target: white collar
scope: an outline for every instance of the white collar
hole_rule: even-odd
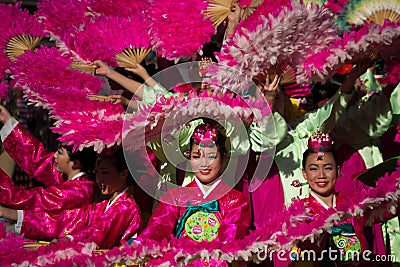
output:
[[[82,172],[79,172],[79,173],[73,176],[70,180],[74,180],[84,175],[86,173]]]
[[[324,202],[319,198],[319,196],[312,191],[310,191],[310,194],[316,199],[318,203],[324,207],[325,209],[329,209],[330,207]],[[333,195],[333,206],[332,206],[335,210],[336,208],[336,197],[337,196]]]
[[[111,202],[109,200],[106,207],[105,212],[110,208],[108,207],[111,207],[116,200],[129,189],[128,188],[127,186],[123,191],[116,196]]]
[[[208,190],[206,192],[205,185],[200,182],[197,177],[194,177],[196,183],[202,192],[203,194],[203,199],[204,199],[218,186],[221,181],[221,179],[220,177],[211,183],[211,186],[209,185],[206,186],[210,186]]]

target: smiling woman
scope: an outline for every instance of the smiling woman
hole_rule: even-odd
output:
[[[308,156],[306,160],[305,167],[303,170],[303,176],[307,181],[312,191],[325,201],[328,206],[331,206],[331,201],[325,200],[325,198],[331,197],[335,191],[334,188],[340,167],[341,166],[337,166],[337,162],[333,153],[334,152],[326,152],[323,159],[318,160],[318,155],[314,153]]]
[[[331,135],[322,133],[318,130],[308,141],[308,149],[304,152],[302,166],[303,164],[303,176],[310,186],[311,193],[316,195],[329,207],[333,207],[333,198],[335,191],[335,184],[339,174],[340,168],[338,164],[336,153],[333,149],[333,141]]]
[[[310,196],[307,198],[295,201],[289,208],[289,214],[296,210],[304,207],[304,211],[308,218],[296,225],[299,232],[305,227],[307,227],[333,210],[348,212],[348,205],[357,199],[353,195],[335,191],[335,184],[338,177],[340,169],[335,152],[333,150],[333,140],[329,134],[318,131],[308,139],[308,148],[303,154],[303,168],[302,173],[309,186]],[[312,250],[317,253],[319,262],[315,261],[309,266],[341,266],[342,263],[348,265],[354,263],[365,264],[354,256],[369,250],[369,244],[364,233],[364,227],[368,221],[368,217],[372,215],[372,223],[378,223],[392,218],[394,215],[388,212],[384,212],[382,216],[376,216],[373,214],[379,214],[369,209],[361,216],[347,217],[333,223],[331,233],[325,232],[318,233],[318,240],[311,242],[306,240],[297,244],[295,248],[301,251],[308,250]],[[298,266],[299,262],[292,262],[289,266]],[[373,266],[369,261],[364,265],[358,266]],[[324,251],[329,250],[329,256]]]
[[[120,193],[124,191],[133,179],[131,176],[123,156],[122,148],[118,147],[113,156],[107,156],[107,149],[101,154],[96,163],[95,169],[96,173],[96,181],[100,189],[102,194],[109,197],[109,201],[112,202]]]
[[[174,188],[166,192],[162,197],[147,226],[139,236],[137,240],[143,243],[171,239],[172,235],[176,238],[183,238],[190,242],[230,241],[243,238],[248,233],[250,221],[250,212],[249,201],[244,194],[229,187],[224,182],[221,175],[226,149],[225,144],[226,139],[221,128],[216,123],[212,123],[201,123],[195,128],[191,138],[190,162],[194,176],[194,180],[186,186]]]
[[[219,134],[216,128],[210,124],[200,124],[195,130],[191,138],[190,159],[191,168],[194,173],[197,180],[204,185],[210,184],[219,178],[223,161],[225,156],[225,142],[226,138],[221,134]]]

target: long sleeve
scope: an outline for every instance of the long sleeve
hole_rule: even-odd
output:
[[[171,202],[165,198],[168,198],[164,195],[161,199],[157,207],[154,211],[145,229],[141,233],[137,239],[138,241],[143,242],[147,240],[152,240],[161,242],[164,239],[169,239],[173,232],[176,223],[180,216],[179,207],[174,205],[166,204]],[[167,191],[166,195],[169,194]]]
[[[195,182],[191,182],[187,187],[176,188],[169,191],[161,198],[159,205],[154,212],[147,226],[137,239],[140,243],[148,240],[161,241],[167,239],[173,234],[179,219],[183,227],[179,238],[189,238],[195,241],[202,241],[206,240],[211,241],[217,238],[222,241],[228,241],[243,238],[248,232],[251,218],[249,201],[244,194],[232,189],[221,182],[208,196],[204,199],[200,189],[197,187]],[[210,204],[215,201],[218,201],[219,211],[215,211],[195,210],[202,204]]]
[[[57,186],[50,186],[46,188],[38,187],[27,189],[22,186],[15,186],[12,180],[0,169],[0,203],[8,207],[15,209],[29,210],[39,208],[48,211],[57,211],[61,209],[71,209],[84,206],[93,202],[95,183],[86,179],[85,177],[80,177],[74,180],[68,181]]]
[[[262,152],[269,148],[273,147],[281,143],[286,136],[288,131],[285,119],[280,116],[278,112],[274,112],[270,115],[269,115],[265,121],[266,123],[261,126],[254,122],[250,126],[250,133],[249,133],[252,150],[256,152]]]
[[[64,210],[57,212],[47,212],[41,209],[31,210],[25,210],[24,213],[22,222],[21,233],[27,238],[38,240],[51,240],[55,238],[61,238],[72,233],[71,232],[78,228],[84,227],[89,221],[89,214],[94,212],[94,204],[83,208],[68,210]]]
[[[359,144],[367,141],[373,138],[377,138],[384,134],[391,125],[392,116],[390,103],[384,93],[376,93],[365,103],[361,107],[355,106],[348,109],[342,117],[335,128],[332,133],[336,141],[353,145],[354,144]]]
[[[160,94],[164,95],[167,98],[172,96],[179,95],[172,92],[167,91],[163,86],[158,83],[153,88],[144,83],[143,86],[143,94],[142,99],[136,102],[140,105],[151,105],[155,103],[157,98],[157,95]]]
[[[247,234],[249,230],[251,214],[249,202],[247,198],[244,194],[240,194],[236,192],[237,193],[232,193],[231,197],[220,200],[221,211],[223,219],[223,221],[219,230],[218,237],[221,241],[230,241],[243,238]]]
[[[307,137],[307,138],[320,127],[325,133],[335,128],[337,123],[346,110],[347,106],[353,95],[349,94],[341,93],[339,90],[335,95],[322,106],[316,110],[308,113],[304,116],[304,120],[296,126],[295,130],[298,136],[302,138]]]
[[[13,130],[8,135],[3,142],[4,147],[11,157],[22,170],[46,186],[59,184],[65,181],[64,180],[61,173],[57,172],[54,157],[54,153],[45,149],[42,143],[31,135],[21,124],[17,124]]]
[[[131,197],[124,195],[106,210],[107,201],[87,206],[83,208],[50,213],[41,210],[29,211],[24,212],[24,216],[21,231],[26,237],[34,239],[45,239],[60,238],[70,234],[76,241],[88,242],[93,241],[101,248],[106,249],[118,245],[122,238],[128,238],[136,233],[141,223],[141,216],[139,208]],[[126,233],[129,228],[129,234]]]
[[[366,86],[367,92],[368,93],[370,93],[377,90],[377,91],[381,91],[382,90],[381,86],[376,79],[375,80],[374,74],[370,69],[366,69],[368,70],[363,74],[360,77],[361,82]]]
[[[123,238],[129,238],[135,234],[139,228],[141,223],[141,214],[139,208],[131,197],[126,194],[119,199],[102,214],[100,216],[100,212],[94,214],[95,216],[90,215],[90,219],[89,224],[81,228],[75,228],[70,234],[76,241],[92,241],[99,245],[100,248],[107,249],[118,245]]]
[[[390,98],[391,108],[392,108],[393,120],[392,126],[396,125],[400,123],[400,83],[399,83],[392,93]]]

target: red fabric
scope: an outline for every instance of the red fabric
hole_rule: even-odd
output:
[[[252,194],[252,204],[254,216],[254,224],[257,228],[262,226],[274,213],[278,213],[282,211],[285,207],[284,202],[284,193],[279,173],[277,166],[274,162],[267,176],[263,182],[257,176],[255,179],[250,187],[250,188],[254,188],[258,187]]]
[[[224,241],[228,241],[242,238],[248,233],[251,215],[250,213],[249,202],[245,195],[236,190],[232,189],[222,182],[204,199],[201,191],[195,181],[184,187],[178,187],[170,190],[162,196],[159,204],[153,213],[147,226],[139,236],[137,240],[144,242],[148,240],[162,241],[164,239],[169,239],[173,232],[176,222],[182,217],[186,210],[185,206],[190,201],[193,206],[214,200],[218,200],[220,207],[220,211],[215,213],[220,225],[217,238]],[[189,238],[184,230],[182,236],[184,238]]]
[[[15,186],[11,179],[3,172],[0,172],[0,203],[14,209],[31,209],[38,208],[49,211],[64,209],[71,209],[84,206],[93,202],[94,191],[97,186],[94,182],[90,181],[84,176],[64,182],[64,178],[62,173],[56,171],[56,164],[54,160],[54,153],[45,149],[42,143],[31,135],[21,124],[18,124],[4,141],[4,147],[13,159],[21,168],[21,169],[46,186],[46,188],[35,188],[27,189]]]
[[[62,209],[71,209],[88,205],[88,204],[92,203],[94,192],[96,185],[93,181],[90,181],[84,176],[71,180],[65,182],[57,186],[50,186],[46,188],[38,187],[27,189],[23,186],[15,186],[11,178],[0,169],[0,203],[12,209],[31,210],[39,208],[48,211],[58,211]]]
[[[38,140],[34,137],[19,123],[16,126],[3,142],[4,147],[10,156],[22,170],[46,186],[53,185],[57,185],[64,182],[65,178],[62,173],[56,171],[56,164],[54,160],[54,155],[55,153],[48,150],[44,147],[43,143]]]
[[[339,149],[340,153],[338,153],[338,163],[340,167],[341,165],[340,174],[344,176],[338,177],[335,185],[335,189],[337,192],[348,193],[352,193],[364,189],[369,188],[365,184],[358,180],[352,178],[357,174],[359,174],[367,170],[363,159],[359,153],[353,148],[349,145],[345,144],[347,145],[342,145]]]
[[[76,241],[93,241],[103,249],[110,248],[119,244],[121,240],[127,240],[135,234],[139,228],[141,223],[141,214],[139,208],[130,194],[126,192],[119,197],[106,212],[107,200],[81,208],[70,210],[63,210],[59,212],[53,212],[49,213],[39,209],[30,211],[25,211],[21,231],[27,238],[42,240],[50,240],[54,238],[61,238],[67,235],[72,235]]]

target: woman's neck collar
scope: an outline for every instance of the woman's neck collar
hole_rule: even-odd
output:
[[[331,195],[324,197],[326,196],[323,196],[319,195],[312,191],[310,191],[310,194],[323,206],[327,209],[330,208],[336,208],[336,200],[335,193],[332,193]]]
[[[124,186],[122,189],[115,192],[114,192],[109,200],[110,203],[114,201],[117,197],[128,190],[128,188],[125,184],[125,188]]]
[[[70,173],[66,174],[68,179],[69,180],[73,180],[80,176],[84,174],[80,169],[76,169],[78,170],[72,170]]]
[[[195,176],[194,178],[196,183],[202,192],[203,194],[203,198],[206,198],[218,185],[221,181],[221,177],[220,177],[213,181],[207,184],[200,183],[202,182]]]

